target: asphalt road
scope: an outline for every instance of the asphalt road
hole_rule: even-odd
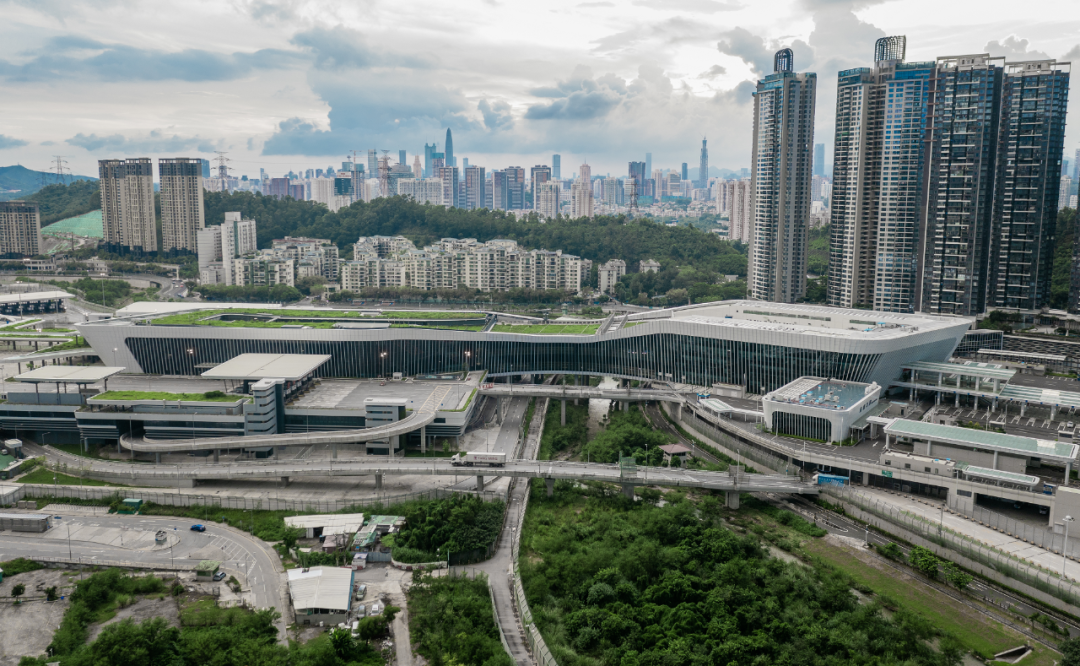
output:
[[[264,542],[243,533],[208,522],[204,533],[190,531],[193,521],[181,518],[134,516],[64,516],[54,521],[48,538],[39,534],[0,532],[0,562],[19,557],[39,556],[65,558],[91,563],[95,560],[127,561],[168,569],[176,561],[192,561],[190,556],[211,545],[224,551],[222,569],[242,582],[244,591],[250,590],[252,604],[257,608],[275,607],[285,616],[287,610],[282,598],[283,586],[280,562]],[[179,540],[172,547],[153,550],[128,548],[122,545],[125,533],[129,544],[137,533],[153,532],[164,530]],[[284,636],[284,620],[278,622],[280,635]],[[69,530],[72,536],[70,544],[66,536]],[[118,535],[121,543],[116,543]]]

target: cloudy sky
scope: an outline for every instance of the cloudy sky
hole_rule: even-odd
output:
[[[871,64],[873,41],[884,35],[906,34],[909,60],[931,60],[938,56],[988,52],[1016,59],[1052,57],[1080,62],[1080,4],[1073,0],[1044,0],[1033,13],[1001,0],[608,0],[524,2],[520,0],[188,0],[178,3],[125,0],[0,0],[0,163],[46,169],[53,155],[63,155],[76,173],[96,175],[96,160],[108,157],[212,156],[225,150],[239,173],[257,176],[260,166],[275,175],[294,169],[338,165],[351,150],[386,149],[422,153],[425,141],[442,143],[446,127],[453,128],[456,155],[490,168],[550,162],[551,153],[561,153],[564,178],[586,159],[597,173],[625,174],[627,162],[652,151],[654,168],[696,164],[702,136],[708,137],[712,165],[736,169],[749,165],[753,81],[771,70],[773,51],[786,45],[795,49],[797,70],[818,73],[817,140],[831,148],[836,75],[839,70]],[[1073,92],[1065,157],[1080,147],[1080,92]]]

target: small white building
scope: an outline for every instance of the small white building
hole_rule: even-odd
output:
[[[351,606],[354,570],[349,568],[316,566],[306,569],[288,569],[289,591],[295,613],[295,620],[297,625],[321,625],[331,627],[348,620]]]
[[[852,425],[877,406],[882,392],[882,387],[875,382],[870,384],[812,377],[801,377],[765,395],[762,401],[766,424],[770,430],[778,434],[832,443],[840,442],[848,438]]]
[[[598,288],[601,293],[612,293],[616,284],[622,276],[626,274],[626,265],[625,261],[618,259],[612,259],[602,265],[598,269]]]

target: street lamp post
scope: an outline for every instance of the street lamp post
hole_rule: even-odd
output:
[[[1069,524],[1074,520],[1070,515],[1066,515],[1063,520],[1065,524],[1065,528],[1064,541],[1062,551],[1063,556],[1061,577],[1065,579],[1065,566],[1067,557],[1068,541],[1068,534]]]

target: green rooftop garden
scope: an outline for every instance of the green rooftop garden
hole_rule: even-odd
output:
[[[110,391],[96,395],[91,399],[98,400],[132,401],[139,400],[159,400],[197,402],[226,402],[233,403],[247,396],[228,395],[220,391],[212,391],[205,393],[176,393],[149,391],[129,391]]]
[[[323,318],[332,319],[409,320],[466,319],[485,319],[485,313],[472,311],[452,312],[387,312],[380,315],[364,315],[356,311],[336,310],[305,310],[283,309],[238,308],[231,309],[207,310],[171,315],[153,320],[153,325],[204,325],[277,328],[286,325],[304,324],[317,328],[332,328],[332,322],[319,322],[293,321],[297,319]],[[217,320],[209,321],[202,320],[224,314],[257,315],[294,320],[273,323],[245,321],[222,322]]]
[[[557,324],[525,325],[497,324],[492,328],[492,332],[517,333],[545,335],[588,335],[593,334],[599,329],[599,324]]]

